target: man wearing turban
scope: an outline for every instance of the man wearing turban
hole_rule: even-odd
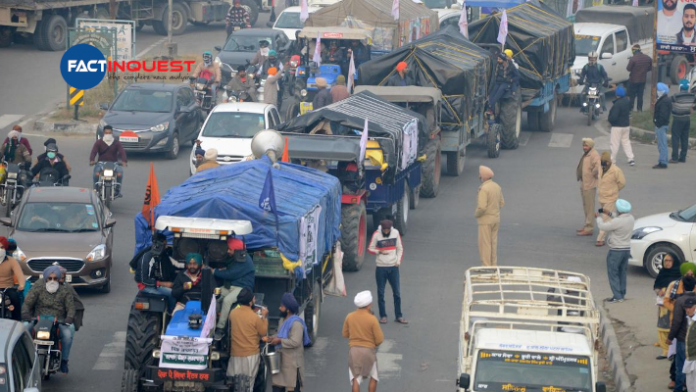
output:
[[[183,309],[184,306],[189,299],[201,300],[202,286],[202,265],[203,257],[198,253],[188,253],[185,260],[185,270],[179,271],[172,285],[171,294],[177,303],[177,310]]]
[[[353,391],[359,391],[362,380],[369,378],[369,392],[375,392],[379,380],[377,366],[376,348],[383,342],[384,336],[378,321],[370,309],[373,299],[370,291],[362,291],[355,296],[354,303],[358,309],[348,315],[344,322],[342,333],[343,337],[349,339],[349,373]]]
[[[498,234],[500,219],[500,211],[504,205],[504,200],[501,187],[492,180],[494,173],[490,168],[483,165],[479,167],[479,176],[482,183],[478,190],[477,205],[475,212],[479,230],[478,238],[479,252],[482,264],[485,266],[497,266],[497,252]]]
[[[590,138],[582,138],[582,145],[583,153],[576,170],[576,175],[577,179],[580,183],[583,206],[585,217],[585,223],[583,228],[577,230],[577,235],[582,236],[592,236],[594,228],[595,199],[597,188],[601,174],[601,160],[599,154],[594,148],[595,142]]]

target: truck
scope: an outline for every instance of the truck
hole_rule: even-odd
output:
[[[530,390],[559,391],[605,392],[606,385],[599,380],[599,312],[590,291],[590,279],[585,275],[568,271],[525,267],[508,266],[504,267],[472,267],[465,272],[464,293],[460,326],[457,384],[457,392],[504,391],[526,391]]]
[[[576,96],[582,93],[584,87],[577,84],[583,68],[588,62],[588,52],[597,51],[599,55],[598,63],[606,70],[608,78],[616,85],[629,81],[629,72],[626,67],[632,55],[632,48],[633,44],[640,44],[642,52],[652,58],[653,48],[653,26],[655,15],[654,7],[613,6],[603,5],[580,10],[576,13],[575,34],[575,47],[576,57],[572,67],[573,78],[568,93]],[[682,73],[682,79],[686,73],[685,69]]]
[[[408,63],[409,75],[415,86],[431,87],[440,91],[439,108],[434,119],[441,130],[441,150],[446,156],[446,170],[449,175],[458,176],[464,171],[466,152],[466,147],[474,141],[481,139],[487,144],[489,156],[493,158],[497,157],[501,148],[516,148],[518,144],[519,127],[511,127],[512,132],[508,134],[504,133],[501,124],[495,123],[487,112],[488,82],[492,64],[492,57],[490,52],[468,41],[455,27],[450,26],[403,46],[388,54],[364,63],[359,67],[357,85],[362,86],[384,86],[395,72],[396,65],[402,61]]]
[[[66,49],[68,28],[75,27],[76,19],[82,17],[101,19],[118,19],[135,21],[138,31],[148,24],[160,35],[167,35],[169,28],[168,16],[169,12],[167,0],[70,0],[66,1],[46,0],[1,0],[0,5],[0,47],[9,47],[16,35],[31,35],[35,46],[41,51],[61,51]],[[223,0],[174,0],[172,7],[172,35],[179,35],[184,33],[189,22],[196,25],[206,25],[212,22],[223,22],[231,5],[231,1]],[[271,12],[271,0],[241,0],[242,5],[250,14],[252,26],[257,21],[259,12]]]
[[[527,112],[527,123],[529,128],[546,132],[552,131],[555,125],[557,107],[562,96],[570,87],[570,68],[575,59],[575,40],[572,23],[559,15],[551,8],[540,2],[526,2],[514,7],[507,9],[508,31],[505,48],[513,50],[513,57],[520,74],[520,92],[511,99],[502,99],[500,111],[505,132],[509,133],[508,127],[519,127],[522,111]],[[494,13],[469,25],[469,35],[471,42],[497,53],[503,49],[497,40],[502,13]]]
[[[341,189],[336,177],[309,168],[285,163],[279,164],[267,156],[278,156],[282,150],[282,140],[278,132],[267,130],[258,133],[253,148],[258,159],[208,170],[190,178],[180,185],[169,190],[154,210],[155,226],[151,229],[142,214],[136,216],[136,252],[150,247],[152,230],[169,236],[172,248],[171,257],[181,263],[189,252],[196,252],[203,256],[201,295],[189,297],[184,309],[168,316],[165,297],[139,291],[133,301],[128,319],[122,391],[227,391],[233,381],[225,376],[230,350],[229,327],[215,332],[215,320],[229,315],[220,313],[222,299],[212,280],[211,268],[222,268],[229,262],[226,241],[231,237],[243,239],[246,246],[240,257],[251,256],[255,267],[254,291],[257,304],[268,308],[269,335],[277,331],[281,317],[279,306],[283,293],[292,292],[300,305],[299,314],[306,321],[308,334],[313,345],[317,340],[324,289],[333,277],[334,261],[339,234]],[[262,360],[253,392],[264,392],[270,372]],[[275,203],[261,197],[267,178],[273,178]],[[272,154],[259,154],[259,142],[276,140],[267,144],[281,147]],[[259,340],[260,351],[267,352],[268,347]],[[178,346],[185,346],[186,351],[176,352]]]
[[[316,167],[333,175],[340,181],[342,188],[341,211],[341,247],[344,253],[343,270],[358,271],[363,263],[369,238],[367,231],[367,213],[372,214],[375,228],[386,215],[394,215],[394,224],[402,236],[407,234],[409,219],[409,209],[417,208],[420,198],[420,189],[423,175],[422,152],[430,136],[423,116],[388,102],[369,92],[364,91],[341,101],[290,120],[278,128],[288,139],[288,155],[292,161],[312,167]],[[366,131],[366,138],[361,145],[361,139]]]

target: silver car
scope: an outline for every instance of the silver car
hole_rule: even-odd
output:
[[[0,391],[17,392],[39,392],[41,389],[41,376],[40,367],[32,339],[30,335],[24,327],[23,324],[13,320],[5,319],[0,319]]]

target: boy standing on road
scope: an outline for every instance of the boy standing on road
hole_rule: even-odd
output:
[[[380,227],[376,230],[371,239],[368,250],[372,254],[377,255],[376,260],[376,280],[378,292],[378,301],[380,316],[380,323],[387,324],[387,316],[384,296],[387,281],[390,283],[393,293],[396,322],[403,324],[409,324],[403,317],[401,310],[400,283],[399,271],[401,262],[403,255],[403,247],[400,235],[397,229],[392,227],[393,223],[389,216],[380,222]]]

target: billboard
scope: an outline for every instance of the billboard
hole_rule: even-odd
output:
[[[657,49],[674,52],[679,52],[696,53],[696,32],[694,29],[696,22],[696,5],[690,0],[658,0],[657,31]]]

